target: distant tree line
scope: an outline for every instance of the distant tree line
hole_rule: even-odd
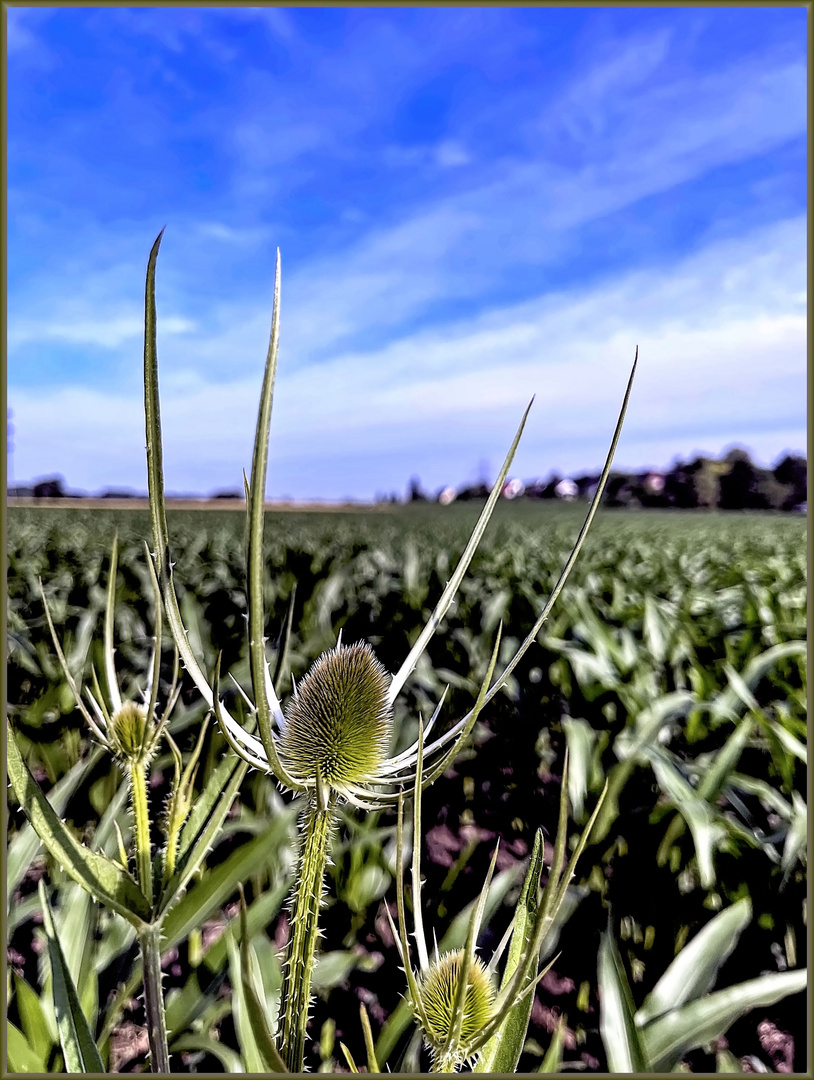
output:
[[[757,467],[745,450],[734,448],[720,460],[700,456],[688,463],[679,463],[669,472],[649,471],[637,473],[611,471],[603,500],[606,505],[616,507],[673,507],[678,508],[778,510],[787,511],[805,509],[807,502],[807,461],[802,455],[787,455],[772,469]],[[546,479],[522,483],[514,478],[504,485],[503,494],[507,499],[562,499],[591,498],[600,474],[594,473],[567,479],[554,473]],[[437,501],[446,504],[454,501],[483,500],[489,495],[489,486],[484,482],[458,489],[446,486],[434,495],[423,492],[418,477],[412,477],[407,496],[407,502]],[[9,488],[8,495],[40,498],[63,498],[81,495],[66,490],[63,477],[55,476],[29,486]],[[132,491],[110,489],[101,498],[127,498],[136,495]],[[242,492],[235,490],[215,493],[215,498],[242,498]],[[378,496],[377,501],[400,502],[399,496]]]
[[[603,500],[605,505],[617,507],[660,507],[719,509],[801,510],[807,505],[807,464],[805,456],[787,454],[772,470],[755,464],[744,449],[731,449],[720,461],[702,455],[687,463],[678,462],[671,470],[634,473],[611,471]],[[504,485],[504,497],[516,499],[559,499],[590,498],[595,490],[600,474],[594,473],[567,479],[555,474],[544,480],[537,480],[522,484],[515,480]],[[438,501],[445,503],[485,498],[490,492],[484,482],[456,490],[446,487],[432,497],[422,492],[419,480],[414,477],[409,485],[408,501]]]

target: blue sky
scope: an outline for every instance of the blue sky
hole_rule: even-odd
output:
[[[238,486],[248,468],[269,326],[276,247],[282,256],[281,347],[272,428],[268,496],[334,500],[403,491],[414,473],[430,491],[495,475],[531,394],[537,396],[512,473],[526,479],[601,466],[637,344],[641,362],[616,462],[622,468],[657,467],[742,444],[764,465],[806,447],[805,7],[113,8],[8,8],[8,400],[14,423],[13,477],[17,483],[60,472],[73,490],[146,489],[141,379],[143,280],[151,242],[166,224],[157,277],[158,338],[167,490],[202,494]]]

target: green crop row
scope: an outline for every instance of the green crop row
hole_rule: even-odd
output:
[[[567,1016],[562,1056],[591,1069],[608,1064],[598,1021],[597,953],[609,906],[623,931],[620,947],[635,995],[643,998],[682,947],[720,906],[748,898],[756,915],[719,975],[724,984],[799,965],[805,936],[806,600],[805,527],[800,519],[770,515],[603,511],[548,622],[501,694],[484,711],[474,734],[478,752],[467,752],[425,796],[426,872],[435,925],[451,946],[483,878],[496,834],[504,839],[488,932],[501,936],[537,826],[552,840],[564,750],[570,749],[569,796],[575,821],[584,823],[606,780],[610,788],[575,883],[553,974],[539,989],[521,1069],[535,1069],[559,1014]],[[118,531],[119,563],[115,616],[116,666],[125,689],[145,686],[153,620],[150,580],[142,539],[151,532],[146,513],[13,508],[8,527],[8,694],[11,716],[30,767],[53,792],[87,756],[88,737],[55,657],[38,588],[40,578],[70,666],[97,662],[111,540]],[[342,630],[344,643],[366,640],[389,671],[400,666],[443,589],[477,515],[475,507],[414,507],[357,513],[283,513],[268,516],[265,545],[267,634],[273,652],[294,604],[285,694]],[[580,525],[574,506],[500,505],[453,605],[397,703],[398,746],[407,746],[449,685],[444,714],[455,719],[469,709],[487,669],[499,623],[504,663],[533,626]],[[333,879],[312,1023],[320,1053],[312,1067],[345,1065],[335,1040],[359,1046],[359,999],[368,1005],[380,1063],[408,1068],[417,1061],[396,987],[376,974],[399,966],[383,909],[394,874],[394,821],[387,813],[347,818],[329,872]],[[251,773],[243,783],[240,809],[208,859],[194,911],[222,927],[234,913],[236,881],[245,882],[262,986],[270,1003],[280,991],[275,944],[285,937],[287,917],[279,909],[293,861],[278,795],[267,776]],[[169,524],[181,612],[202,665],[247,686],[244,524],[240,513],[170,511]],[[230,1070],[241,1047],[241,1008],[233,977],[239,958],[223,936],[210,946],[192,921],[180,927],[166,981],[171,1050],[192,1064]],[[99,1000],[116,999],[95,1035],[109,1063],[128,1065],[124,1044],[139,983],[119,981],[133,943],[106,923],[96,929],[106,944],[90,962],[77,938],[69,962],[92,1026],[102,1022]],[[21,957],[42,932],[32,921],[44,854],[23,844],[22,815],[11,813],[10,839],[17,847],[11,944]],[[65,817],[89,836],[104,826],[121,785],[114,765],[100,759],[65,801]],[[10,1016],[18,1031],[34,1030],[46,970],[41,959],[9,974]],[[185,685],[172,733],[184,751],[192,748],[205,711],[193,687]],[[223,738],[213,726],[206,735],[197,786],[204,786],[224,754]],[[729,1037],[734,1053],[760,1052],[755,1018],[738,1020]],[[58,1065],[59,1045],[47,1007],[37,1061],[46,1068]],[[804,1037],[796,995],[766,1016]],[[66,882],[57,922],[77,919],[73,884]],[[228,871],[239,835],[264,839]],[[171,777],[169,760],[153,795],[161,800]],[[242,701],[232,683],[227,699],[237,712]],[[59,887],[60,869],[49,864],[49,879]]]

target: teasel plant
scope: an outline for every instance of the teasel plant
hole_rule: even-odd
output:
[[[404,796],[399,794],[397,813],[397,928],[388,907],[386,912],[407,979],[409,1004],[432,1056],[432,1072],[453,1072],[470,1063],[476,1072],[514,1073],[525,1041],[536,986],[555,962],[556,956],[538,973],[541,956],[556,925],[557,916],[608,789],[606,784],[564,870],[568,814],[568,755],[565,751],[558,824],[549,876],[541,892],[544,847],[542,831],[538,829],[513,919],[487,965],[476,953],[476,947],[499,848],[498,840],[480,896],[471,913],[464,948],[439,953],[436,939],[434,956],[430,957],[423,921],[421,895],[421,795],[423,788],[423,726],[420,722],[413,801],[411,894],[414,932],[408,933],[405,911],[404,866]],[[415,939],[419,970],[412,970],[409,936]],[[508,945],[508,952],[499,987],[495,974]]]
[[[163,613],[159,585],[149,554],[147,560],[154,593],[153,644],[146,686],[139,701],[123,695],[115,668],[114,627],[118,541],[114,538],[109,569],[104,622],[102,680],[92,664],[90,685],[82,686],[82,672],[72,673],[58,637],[45,590],[39,581],[44,611],[60,668],[93,739],[110,754],[127,780],[133,839],[132,859],[117,821],[113,819],[118,842],[118,860],[81,842],[67,822],[58,816],[27,766],[10,722],[7,727],[7,769],[13,793],[43,844],[56,863],[99,902],[129,922],[136,932],[142,963],[144,1008],[152,1072],[171,1072],[162,984],[161,954],[162,932],[167,914],[181,898],[216,839],[248,767],[242,760],[212,773],[193,805],[193,790],[207,723],[203,724],[186,764],[168,729],[181,690],[179,654],[176,650],[169,691],[161,693],[162,637]],[[81,1008],[57,933],[43,881],[39,888],[51,964],[60,1040],[67,1071],[104,1072],[102,1060]],[[168,742],[174,766],[174,781],[159,820],[152,820],[148,789],[151,767],[162,739]],[[160,829],[164,842],[154,851],[153,837]]]
[[[483,683],[470,711],[424,747],[417,742],[398,754],[387,756],[392,735],[394,703],[449,608],[497,503],[532,404],[526,408],[508,453],[468,543],[435,608],[398,672],[388,674],[365,642],[338,643],[315,661],[283,709],[269,669],[263,594],[264,509],[270,423],[279,344],[280,312],[280,255],[277,251],[271,330],[256,426],[251,473],[243,478],[247,507],[247,592],[251,699],[239,686],[257,730],[250,733],[227,711],[220,690],[220,657],[211,676],[205,673],[191,647],[176,596],[166,517],[158,378],[155,279],[162,229],[149,255],[145,292],[144,380],[148,482],[154,548],[152,555],[170,628],[183,664],[218,723],[230,747],[247,766],[272,776],[282,788],[301,796],[304,806],[299,823],[299,864],[291,907],[291,925],[275,1044],[288,1071],[302,1071],[327,857],[340,806],[346,803],[366,811],[394,808],[416,783],[421,754],[420,784],[422,791],[446,771],[469,736],[482,709],[499,692],[537,636],[572,569],[599,506],[623,424],[638,359],[637,350],[607,459],[585,520],[557,582],[535,624],[499,677],[492,682],[499,649],[499,632]],[[428,737],[442,710],[446,690],[420,738]]]

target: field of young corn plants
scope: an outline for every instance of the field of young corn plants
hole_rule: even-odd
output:
[[[566,585],[542,622],[570,559],[585,510],[577,506],[498,505],[475,551],[468,538],[483,529],[478,507],[395,507],[359,514],[263,513],[268,428],[276,353],[275,319],[247,494],[248,514],[164,511],[152,287],[157,244],[147,274],[145,385],[151,513],[12,508],[8,528],[9,664],[8,1071],[450,1071],[803,1071],[806,1067],[806,614],[804,521],[780,515],[599,511]]]

